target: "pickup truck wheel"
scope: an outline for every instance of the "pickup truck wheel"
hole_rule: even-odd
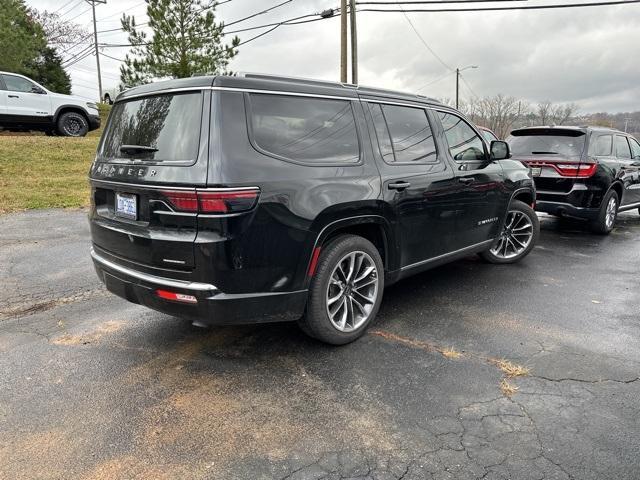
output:
[[[88,121],[84,115],[74,112],[67,112],[60,116],[57,123],[57,130],[62,136],[79,137],[83,137],[88,133],[89,127]]]
[[[299,321],[301,328],[309,335],[324,342],[335,345],[347,344],[362,336],[377,314],[382,299],[384,286],[384,269],[381,257],[376,247],[362,236],[344,235],[337,238],[322,248],[315,273],[310,285],[308,302],[304,317]]]
[[[530,253],[537,241],[540,229],[539,224],[539,220],[534,210],[528,205],[522,201],[514,200],[509,208],[502,232],[492,247],[488,250],[479,254],[483,259],[491,263],[500,264],[514,263],[520,260]]]
[[[618,194],[614,190],[610,190],[605,196],[601,204],[600,210],[596,219],[591,223],[591,227],[594,232],[601,234],[609,234],[614,228],[617,217],[619,202]]]

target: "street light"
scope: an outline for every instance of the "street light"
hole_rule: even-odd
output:
[[[476,65],[471,65],[463,68],[456,68],[456,101],[455,105],[457,110],[459,107],[459,83],[460,73],[465,70],[470,69],[476,69],[479,67]]]

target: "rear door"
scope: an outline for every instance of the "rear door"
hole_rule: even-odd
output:
[[[623,206],[637,203],[640,199],[640,193],[638,176],[639,172],[638,161],[633,159],[632,151],[626,136],[622,135],[615,135],[615,148],[616,154],[622,173],[621,178],[624,187],[622,199],[620,199],[620,205]]]
[[[489,154],[479,133],[462,117],[452,112],[438,111],[436,115],[440,122],[443,140],[448,147],[446,154],[454,167],[458,186],[456,235],[454,243],[455,250],[478,244],[497,237],[506,212],[508,196],[503,187],[504,178],[502,168],[499,161],[489,161]]]
[[[210,112],[210,91],[196,90],[127,99],[114,103],[90,173],[92,192],[91,227],[94,247],[107,254],[142,266],[180,270],[189,270],[194,268],[194,243],[197,232],[197,201],[194,189],[206,186],[207,158],[206,141],[201,143],[200,138],[207,138]]]
[[[365,100],[368,107],[374,148],[383,184],[383,199],[393,210],[396,221],[396,244],[400,246],[401,267],[407,267],[450,251],[455,236],[457,184],[452,169],[436,146],[432,126],[425,108],[418,106],[406,106]]]

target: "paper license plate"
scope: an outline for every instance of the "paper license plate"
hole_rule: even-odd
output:
[[[133,194],[124,193],[120,193],[116,192],[116,215],[131,219],[137,219],[137,196]]]
[[[532,176],[536,177],[541,175],[541,167],[531,167],[531,170]]]

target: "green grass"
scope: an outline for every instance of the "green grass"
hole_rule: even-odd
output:
[[[90,165],[94,157],[101,130],[99,129],[82,138],[50,137],[35,134],[7,135],[0,136],[0,213],[4,213],[29,209],[64,207],[81,207],[89,205],[89,188],[87,178]],[[103,126],[109,109],[101,109]]]

